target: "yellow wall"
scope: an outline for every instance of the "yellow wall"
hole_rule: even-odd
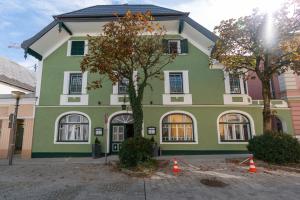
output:
[[[20,105],[18,115],[18,119],[23,119],[24,121],[24,131],[22,148],[21,157],[26,159],[31,157],[32,139],[33,132],[34,116],[34,104],[23,104],[25,105]],[[0,107],[0,120],[2,120],[2,125],[0,139],[0,158],[7,158],[10,138],[10,128],[8,128],[9,120],[9,115],[14,112],[15,106],[13,105],[9,105],[1,104]]]

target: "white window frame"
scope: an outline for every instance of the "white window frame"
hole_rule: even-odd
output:
[[[244,81],[242,77],[239,77],[240,83],[240,87],[241,93],[236,94],[232,94],[231,92],[230,81],[230,73],[225,71],[224,70],[224,74],[225,80],[224,78],[225,84],[225,92],[226,94],[239,95],[247,95],[246,91],[245,90],[245,86],[247,91],[248,91],[248,86],[247,81]],[[243,84],[246,83],[246,85]]]
[[[124,104],[123,100],[121,103],[119,100],[120,97],[125,97],[125,98],[129,97],[128,94],[119,94],[119,82],[116,82],[113,86],[113,90],[111,95],[110,98],[110,104],[113,105],[122,105]],[[133,74],[133,80],[135,85],[136,91],[137,89],[137,73],[138,75],[137,71],[134,71]],[[129,105],[129,102],[125,102],[125,105]]]
[[[222,142],[221,139],[220,134],[219,121],[222,116],[226,114],[234,113],[235,114],[239,114],[243,115],[247,117],[250,123],[251,134],[252,138],[256,135],[255,130],[254,120],[253,120],[252,116],[248,113],[243,111],[237,110],[229,110],[227,111],[221,112],[217,118],[217,130],[218,140],[218,144],[248,144],[248,142]]]
[[[54,144],[90,144],[91,140],[91,132],[92,122],[89,116],[86,114],[82,112],[76,111],[69,111],[61,114],[56,118],[55,122],[54,139]],[[60,119],[66,115],[70,115],[68,114],[77,114],[82,115],[87,118],[89,123],[88,134],[88,142],[59,142],[57,141],[58,131],[59,123]]]
[[[160,144],[198,144],[198,132],[197,121],[194,115],[188,112],[179,110],[175,110],[166,113],[161,116],[159,125],[160,131]],[[194,142],[163,142],[162,139],[162,122],[164,118],[171,114],[183,114],[187,115],[192,118],[193,124],[193,130],[194,138]]]
[[[60,105],[88,105],[88,101],[87,86],[87,78],[88,72],[84,72],[83,74],[81,71],[65,71],[64,74],[63,90],[63,94],[60,97]],[[82,73],[82,89],[82,93],[77,95],[71,95],[69,94],[69,90],[70,74],[73,74],[71,73]],[[70,98],[71,97],[75,98],[79,97],[80,98],[80,102],[68,102],[68,98]]]
[[[64,76],[63,93],[65,95],[69,95],[69,88],[70,74],[74,73],[82,73],[82,92],[81,95],[86,94],[87,92],[87,76],[88,72],[84,72],[83,74],[81,71],[66,71],[64,72]]]
[[[189,79],[188,70],[174,70],[170,71],[166,70],[168,71],[164,71],[164,87],[163,102],[164,105],[178,105],[176,104],[183,105],[191,105],[192,103],[192,94],[190,94],[189,85]],[[170,91],[170,85],[169,74],[171,73],[182,73],[183,83],[183,94],[171,94]],[[180,98],[183,97],[185,101],[181,102],[172,102],[171,99],[172,97],[176,97]]]
[[[78,40],[68,40],[67,51],[67,56],[83,56],[87,54],[88,52],[88,40],[82,40],[78,39]],[[84,54],[82,55],[71,55],[71,53],[72,41],[84,41],[84,46],[85,44],[84,50]]]

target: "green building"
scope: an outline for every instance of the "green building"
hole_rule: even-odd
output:
[[[87,83],[96,79],[95,75],[80,72],[80,62],[88,49],[87,35],[98,35],[102,30],[102,26],[109,21],[115,19],[115,12],[122,16],[128,10],[145,12],[150,10],[157,21],[167,29],[167,43],[169,51],[177,51],[178,55],[174,62],[165,67],[161,79],[150,80],[153,90],[147,87],[143,103],[144,113],[143,136],[149,138],[153,137],[164,154],[240,153],[246,151],[247,140],[255,135],[262,134],[262,101],[251,99],[247,82],[240,78],[236,78],[225,72],[219,63],[209,67],[209,60],[210,50],[217,38],[214,34],[190,18],[187,13],[151,5],[109,5],[91,7],[76,11],[55,16],[53,21],[33,37],[23,42],[22,46],[26,52],[40,60],[36,92],[37,98],[32,153],[32,157],[67,156],[89,156],[91,152],[91,146],[97,136],[101,143],[102,152],[111,153],[117,153],[123,140],[132,136],[134,123],[126,97],[126,79],[114,85],[109,81],[104,82],[102,89],[92,90],[86,90]],[[284,131],[293,134],[290,111],[285,101],[281,100],[272,100],[272,107],[281,123],[280,128]]]

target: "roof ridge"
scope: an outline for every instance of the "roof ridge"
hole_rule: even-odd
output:
[[[76,12],[86,9],[98,6],[101,6],[99,5],[95,5],[93,6],[87,7],[73,11],[68,12],[57,15],[55,15],[51,16],[55,19],[56,19],[56,17],[61,15],[68,14],[75,12]]]
[[[100,4],[84,8],[69,12],[63,13],[58,15],[54,15],[53,18],[56,19],[65,15],[68,15],[76,13],[84,10],[89,9],[100,6],[106,7],[110,7],[125,6],[141,6],[139,7],[146,6],[151,6],[167,10],[174,12],[180,13],[183,14],[188,14],[186,15],[190,14],[188,12],[184,12],[168,8],[152,4],[131,4],[125,3],[127,4],[105,4],[107,5]]]

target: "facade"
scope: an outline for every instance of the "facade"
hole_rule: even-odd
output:
[[[164,42],[170,51],[177,51],[178,55],[174,62],[164,68],[161,79],[151,80],[153,91],[149,88],[145,91],[143,103],[144,112],[143,137],[153,138],[162,149],[163,154],[239,153],[245,152],[248,139],[255,135],[262,134],[262,101],[252,99],[249,95],[248,83],[241,78],[236,78],[224,71],[220,64],[209,67],[209,57],[211,47],[217,39],[215,35],[188,17],[188,13],[173,10],[152,5],[111,5],[109,6],[96,6],[60,15],[54,17],[54,21],[34,36],[23,42],[22,46],[26,52],[36,57],[40,62],[36,92],[38,97],[36,106],[32,157],[73,156],[87,156],[91,154],[91,145],[97,136],[101,143],[102,151],[106,153],[117,153],[123,140],[133,135],[133,121],[129,105],[124,111],[121,105],[128,105],[126,101],[126,80],[121,81],[115,85],[108,81],[103,83],[103,88],[95,90],[86,90],[87,83],[97,78],[94,74],[80,73],[80,62],[84,54],[88,52],[88,44],[86,35],[98,35],[103,25],[114,18],[114,13],[122,15],[128,10],[145,12],[149,9],[157,21],[167,29],[167,36]],[[291,114],[286,102],[282,100],[272,100],[272,107],[282,124],[283,130],[293,135]]]
[[[35,97],[34,95],[35,79],[33,74],[23,67],[15,63],[4,58],[0,57],[0,158],[6,158],[8,154],[8,150],[11,138],[11,128],[9,128],[9,118],[10,114],[14,112],[16,101],[15,97],[12,95],[12,91],[20,91],[25,93],[26,95],[20,99],[20,103],[17,122],[17,130],[15,152],[17,154],[21,154],[22,158],[31,158],[32,139],[34,118]]]

